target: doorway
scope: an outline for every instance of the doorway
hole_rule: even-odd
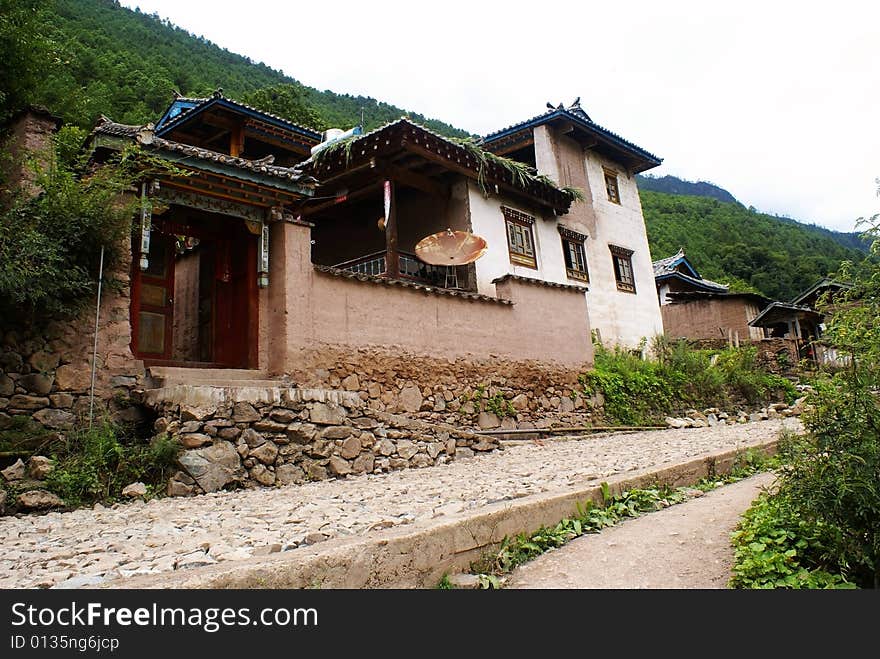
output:
[[[148,268],[142,272],[139,267],[139,254],[133,254],[131,313],[133,353],[148,365],[186,366],[208,368],[257,368],[258,300],[256,261],[257,237],[248,231],[244,221],[235,218],[174,206],[160,217],[154,217]]]

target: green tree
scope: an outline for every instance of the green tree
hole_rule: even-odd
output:
[[[301,85],[295,84],[283,83],[256,90],[247,94],[242,97],[242,102],[262,110],[279,116],[296,124],[316,130],[322,130],[327,127],[323,120],[309,103],[307,93]]]
[[[880,290],[880,227],[876,217],[870,220],[867,235],[873,239],[870,255],[857,264],[845,263],[839,275],[851,279],[853,287],[843,295],[824,302],[831,315],[825,339],[851,355],[851,365],[827,381],[820,382],[812,401],[815,407],[804,419],[809,434],[795,443],[792,462],[783,472],[777,497],[784,503],[791,523],[806,521],[819,539],[823,551],[813,559],[822,568],[830,564],[860,586],[880,588],[880,405],[877,388],[880,378]]]
[[[0,125],[12,114],[34,100],[38,77],[46,74],[46,67],[50,58],[50,44],[41,34],[39,28],[41,20],[46,20],[40,16],[50,4],[47,0],[0,0],[0,76]]]
[[[86,300],[91,300],[97,278],[101,247],[105,252],[105,272],[111,270],[125,248],[137,201],[128,191],[143,177],[161,172],[183,174],[134,147],[128,147],[104,166],[85,169],[83,158],[77,151],[83,135],[82,129],[68,128],[61,131],[56,140],[54,153],[41,158],[46,164],[38,170],[35,182],[41,193],[31,196],[22,191],[7,196],[0,217],[0,315],[31,318],[39,320],[75,313]]]

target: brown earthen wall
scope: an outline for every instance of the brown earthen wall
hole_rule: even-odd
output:
[[[8,189],[21,189],[25,194],[32,195],[39,192],[34,183],[36,175],[27,159],[33,158],[44,166],[51,156],[51,140],[57,127],[56,120],[45,114],[26,112],[9,128],[1,151],[9,153],[9,160],[0,161],[0,168]]]
[[[274,262],[284,264],[272,281],[286,289],[270,294],[270,323],[274,326],[272,370],[291,372],[303,364],[303,356],[325,346],[357,348],[379,348],[439,358],[517,361],[539,361],[555,367],[584,368],[592,362],[592,351],[586,319],[585,301],[582,292],[509,280],[498,286],[498,295],[513,301],[512,306],[483,300],[471,300],[419,290],[348,279],[315,271],[310,260],[309,227],[286,223],[276,228]]]
[[[748,340],[750,336],[750,328],[747,321],[747,303],[738,299],[725,300],[719,299],[691,301],[686,303],[661,305],[661,309],[665,334],[675,338],[682,337],[704,339],[726,338],[728,330],[739,334],[740,341]]]

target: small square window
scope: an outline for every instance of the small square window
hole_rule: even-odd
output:
[[[532,268],[537,268],[534,240],[532,232],[533,217],[516,210],[502,207],[505,219],[510,259],[512,263]]]
[[[609,247],[612,254],[613,267],[618,290],[625,292],[634,293],[636,292],[634,276],[632,264],[632,250],[610,245]]]
[[[604,174],[606,190],[608,200],[617,204],[621,204],[620,199],[617,175],[613,170],[604,169]]]

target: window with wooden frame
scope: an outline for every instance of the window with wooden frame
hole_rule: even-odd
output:
[[[608,200],[619,205],[621,203],[620,198],[617,174],[617,172],[608,168],[603,168],[607,196]]]
[[[566,269],[568,277],[574,279],[585,282],[589,282],[589,276],[586,257],[585,244],[587,236],[563,227],[559,226],[558,229],[561,236],[562,245]]]
[[[535,246],[532,229],[535,219],[534,217],[517,210],[502,206],[502,210],[505,220],[510,259],[512,263],[536,269],[537,267]]]
[[[628,249],[613,245],[609,245],[612,257],[614,272],[618,290],[632,293],[636,292],[634,276],[632,264],[632,258],[633,251]]]

